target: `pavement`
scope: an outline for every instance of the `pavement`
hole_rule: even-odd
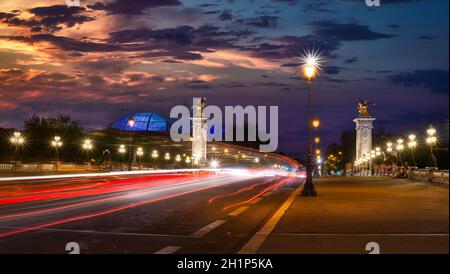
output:
[[[375,243],[381,253],[440,253],[449,254],[449,198],[448,185],[434,184],[413,181],[406,179],[393,179],[386,177],[329,177],[317,180],[316,187],[319,197],[313,198],[297,197],[261,247],[256,252],[261,253],[369,253],[371,243]]]
[[[431,184],[383,177],[359,178],[334,177],[322,178],[315,182],[319,197],[309,198],[299,196],[304,180],[299,178],[281,177],[240,177],[214,174],[188,175],[177,174],[175,179],[155,174],[143,176],[126,175],[104,178],[85,178],[15,182],[0,182],[0,253],[67,253],[66,246],[70,241],[79,245],[81,253],[126,253],[159,254],[180,253],[184,254],[277,253],[368,253],[365,246],[370,242],[383,253],[448,253],[448,185]]]

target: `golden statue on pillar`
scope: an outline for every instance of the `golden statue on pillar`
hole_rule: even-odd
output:
[[[368,111],[369,105],[372,106],[376,105],[366,100],[360,99],[358,99],[358,111],[360,116],[369,117],[371,116]]]

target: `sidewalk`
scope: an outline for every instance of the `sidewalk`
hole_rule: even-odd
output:
[[[269,236],[258,251],[258,253],[366,253],[366,243],[375,242],[379,244],[381,253],[449,253],[449,193],[447,185],[433,184],[412,181],[405,179],[393,179],[386,177],[355,177],[351,178],[343,177],[328,177],[316,180],[316,188],[319,196],[315,198],[309,198],[297,196]]]

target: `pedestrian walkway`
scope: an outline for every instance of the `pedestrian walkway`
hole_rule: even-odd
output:
[[[424,183],[403,179],[393,179],[386,177],[328,177],[316,180],[316,188],[319,196],[315,198],[297,196],[258,251],[258,253],[368,253],[372,250],[376,252],[379,247],[380,253],[449,253],[449,196],[448,185]]]

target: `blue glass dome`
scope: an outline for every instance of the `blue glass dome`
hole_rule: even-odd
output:
[[[146,113],[137,113],[124,116],[119,119],[111,124],[110,128],[123,131],[157,131],[155,132],[170,131],[170,124],[168,120],[164,117],[154,113],[144,112]],[[132,117],[135,123],[133,127],[129,126],[128,122]]]

